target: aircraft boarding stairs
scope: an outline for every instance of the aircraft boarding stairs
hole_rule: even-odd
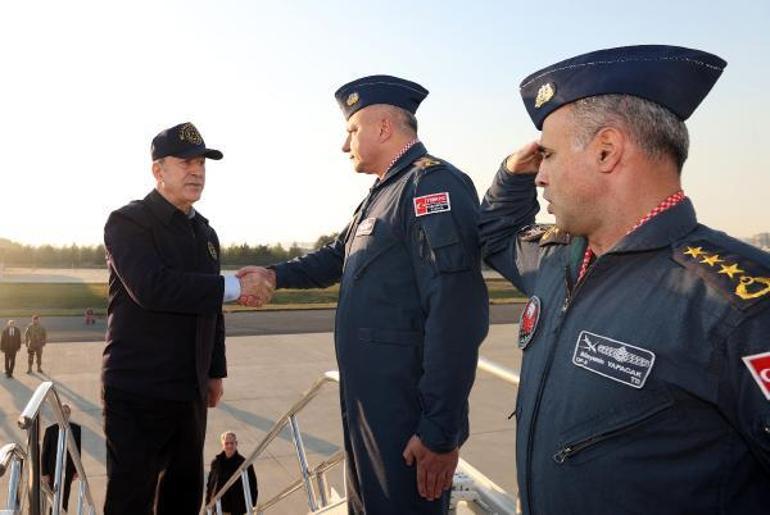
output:
[[[77,472],[77,480],[73,482],[69,513],[93,515],[97,513],[84,468],[68,423],[65,419],[59,395],[53,382],[40,383],[18,419],[18,426],[27,432],[27,444],[9,443],[0,448],[0,478],[9,472],[7,497],[0,511],[0,515],[28,514],[32,515],[68,513],[62,509],[66,449],[70,453]],[[304,489],[310,514],[347,514],[346,499],[327,484],[327,472],[344,462],[344,451],[339,451],[312,467],[308,462],[297,416],[326,386],[339,383],[339,374],[335,371],[329,371],[319,378],[275,424],[241,466],[213,496],[203,512],[208,515],[221,514],[220,498],[230,488],[243,488],[247,504],[251,496],[247,470],[288,424],[299,465],[300,477],[271,498],[259,502],[256,507],[246,506],[246,512],[260,514],[268,511],[294,492]],[[458,514],[517,514],[517,500],[461,458],[456,472],[452,491],[451,512]],[[57,449],[53,489],[42,482],[40,470],[41,412],[45,405],[49,406],[60,428]],[[478,368],[514,386],[518,386],[519,375],[482,357],[479,361]]]
[[[276,422],[268,433],[227,482],[212,497],[210,502],[205,508],[207,515],[221,515],[220,498],[230,488],[238,488],[235,483],[240,483],[247,503],[251,496],[247,473],[248,469],[288,424],[300,470],[300,477],[268,500],[259,500],[257,507],[246,506],[247,512],[261,514],[271,509],[288,496],[299,490],[304,489],[310,514],[338,515],[347,514],[346,499],[328,485],[327,472],[344,462],[345,457],[343,449],[312,467],[308,462],[297,416],[319,393],[325,386],[339,383],[339,372],[329,371],[319,378],[281,418]],[[483,474],[461,458],[454,476],[450,508],[450,513],[461,514],[518,514],[516,498],[502,489]],[[480,356],[478,368],[516,387],[519,382],[518,374]]]

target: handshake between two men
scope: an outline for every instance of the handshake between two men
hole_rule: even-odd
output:
[[[276,279],[275,272],[267,268],[256,266],[248,266],[240,269],[236,274],[240,284],[240,296],[238,301],[241,305],[252,307],[259,307],[270,302],[276,287]]]

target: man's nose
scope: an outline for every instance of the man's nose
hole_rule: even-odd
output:
[[[345,139],[342,146],[341,150],[345,153],[351,152],[350,151],[350,136],[348,135]]]

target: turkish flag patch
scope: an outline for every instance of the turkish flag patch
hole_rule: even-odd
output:
[[[742,357],[742,359],[748,368],[756,382],[762,391],[767,400],[770,400],[770,352],[765,352],[763,353]]]
[[[451,209],[450,197],[448,192],[441,192],[413,198],[415,212],[415,216],[419,217],[431,214],[450,211]]]

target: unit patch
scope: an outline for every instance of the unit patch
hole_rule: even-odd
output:
[[[215,247],[212,242],[209,241],[207,246],[210,255],[213,260],[216,261],[218,260],[217,252]]]
[[[532,296],[525,306],[522,312],[519,323],[519,328],[518,347],[523,350],[527,347],[533,338],[538,325],[541,309],[541,302],[538,296]]]
[[[414,205],[415,216],[419,217],[431,214],[450,211],[451,209],[450,197],[448,192],[442,192],[413,198]]]
[[[371,235],[374,229],[377,218],[371,217],[365,219],[359,223],[355,235],[355,237],[363,236],[367,235]]]
[[[770,351],[758,354],[742,357],[742,359],[748,368],[759,387],[767,400],[770,400]]]
[[[648,350],[583,330],[578,336],[572,360],[573,364],[597,374],[638,389],[643,387],[652,369],[655,359],[655,354]]]

